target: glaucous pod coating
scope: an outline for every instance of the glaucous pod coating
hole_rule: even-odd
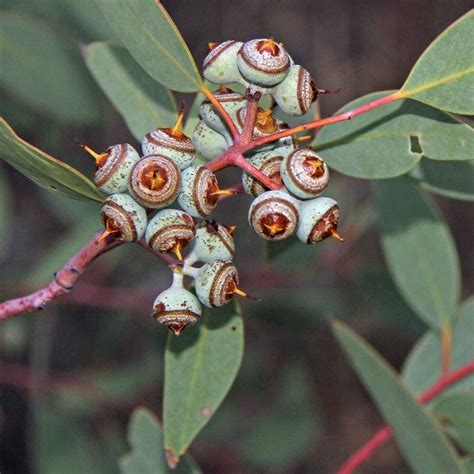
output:
[[[267,240],[281,240],[287,238],[295,232],[299,225],[300,219],[299,206],[300,202],[284,191],[277,190],[267,191],[257,197],[251,204],[248,217],[250,225],[259,236]]]
[[[150,248],[159,253],[175,253],[180,262],[182,259],[181,250],[189,245],[194,237],[196,232],[194,220],[191,216],[180,210],[172,209],[164,209],[156,214],[148,223],[145,234],[145,240]]]
[[[134,166],[130,174],[128,188],[129,192],[136,201],[148,208],[157,209],[165,207],[171,204],[177,198],[181,185],[181,174],[179,169],[172,159],[163,155],[157,154],[153,154],[141,158]]]
[[[313,151],[308,148],[302,148],[294,151],[283,159],[281,163],[281,178],[283,183],[290,193],[301,199],[311,199],[323,192],[327,186],[329,179],[329,169],[323,159]]]
[[[160,154],[173,160],[181,170],[191,165],[194,160],[196,150],[191,138],[186,135],[178,128],[164,128],[154,130],[148,133],[144,138],[142,142],[142,150],[144,155]]]
[[[219,189],[216,176],[204,166],[199,165],[189,167],[182,172],[182,181],[181,190],[178,196],[177,202],[182,209],[194,217],[205,217],[209,215],[216,206],[219,198]]]
[[[130,144],[118,144],[110,147],[96,158],[97,165],[97,169],[94,176],[94,181],[98,189],[108,194],[121,193],[127,191],[128,180],[130,172],[133,166],[140,157],[137,151]]]
[[[215,260],[206,264],[200,268],[195,281],[195,291],[200,302],[207,307],[219,307],[224,305],[230,301],[238,288],[239,279],[237,269],[232,263],[219,260]]]
[[[276,102],[282,111],[292,116],[301,116],[308,112],[312,104],[317,100],[318,92],[316,85],[308,71],[300,65],[292,65],[286,78],[279,84],[275,88],[273,92],[273,96]]]
[[[241,74],[250,83],[265,86],[273,86],[284,80],[288,73],[290,67],[291,61],[290,57],[284,47],[280,44],[278,44],[271,39],[256,39],[247,42],[240,48],[237,59],[237,64]]]
[[[144,234],[147,224],[147,217],[145,209],[141,206],[128,194],[113,194],[104,201],[101,211],[101,217],[104,224],[105,230],[103,237],[110,234],[114,235],[117,239],[128,242],[139,240]]]
[[[225,226],[212,221],[205,221],[202,225],[197,228],[196,235],[193,244],[192,253],[197,261],[206,263],[216,260],[228,261],[232,260],[235,252],[235,245],[232,233],[235,228]]]
[[[284,157],[277,152],[271,151],[266,152],[261,152],[254,155],[246,160],[278,184],[282,184],[280,173],[280,167]],[[252,176],[243,171],[242,178],[242,183],[244,191],[249,194],[256,197],[268,190],[263,184]]]
[[[297,237],[303,242],[309,244],[314,244],[327,238],[333,236],[339,240],[343,240],[337,233],[337,229],[340,213],[339,206],[335,200],[327,197],[319,197],[317,198],[303,202],[300,207],[300,215],[301,217],[299,226],[297,230]]]
[[[201,119],[196,126],[193,132],[192,139],[197,152],[205,158],[210,160],[224,153],[228,147],[225,137],[211,128]]]
[[[204,78],[213,83],[218,84],[243,83],[243,79],[237,65],[237,55],[243,43],[232,40],[229,40],[219,44],[210,43],[210,50],[203,63],[203,72]]]
[[[186,289],[173,286],[159,294],[154,302],[152,315],[157,322],[166,326],[175,333],[178,337],[186,327],[194,325],[202,314],[202,308],[196,296]]]
[[[212,129],[230,138],[230,134],[227,126],[225,122],[222,118],[219,112],[215,109],[213,104],[209,100],[204,100],[201,104],[199,110],[199,114],[204,122]],[[243,107],[246,103],[246,98],[242,94],[234,92],[232,90],[225,88],[221,88],[221,89],[213,93],[215,97],[235,122],[237,111]]]

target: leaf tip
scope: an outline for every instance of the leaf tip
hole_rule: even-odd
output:
[[[166,460],[169,467],[169,468],[173,470],[176,469],[180,459],[179,458],[174,452],[174,451],[170,449],[166,449],[165,452]]]

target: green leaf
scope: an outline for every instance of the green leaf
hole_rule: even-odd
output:
[[[171,127],[176,120],[177,115],[176,106],[172,93],[166,88],[157,83],[147,74],[141,68],[123,47],[113,45],[103,42],[99,42],[91,44],[84,48],[84,56],[88,67],[98,84],[125,120],[130,131],[138,141],[142,140],[146,133],[156,128]]]
[[[405,97],[410,97],[438,108],[456,113],[469,115],[474,113],[474,48],[472,48],[472,40],[474,33],[474,11],[471,10],[446,29],[426,50],[418,60],[409,75],[401,90],[401,94]]]
[[[412,175],[425,190],[450,198],[470,201],[474,201],[474,160],[459,162],[436,162],[429,160],[422,160],[418,166],[413,170]]]
[[[250,430],[244,434],[243,439],[239,446],[240,457],[262,472],[275,470],[289,472],[293,472],[296,465],[316,448],[320,432],[320,425],[319,414],[315,404],[310,383],[312,375],[308,368],[301,364],[293,364],[283,367],[277,401],[272,405],[260,417],[256,416]]]
[[[243,321],[236,303],[232,302],[224,307],[210,310],[205,309],[199,324],[188,329],[179,338],[173,335],[169,336],[165,357],[165,380],[163,410],[164,414],[164,429],[165,447],[169,452],[170,458],[177,461],[218,408],[233,383],[241,363],[243,352]]]
[[[90,200],[98,202],[103,202],[103,196],[92,182],[76,169],[36,148],[18,137],[13,130],[4,119],[0,117],[0,157],[24,175],[40,186],[74,199]]]
[[[436,160],[465,160],[474,158],[474,134],[471,126],[443,112],[411,100],[403,100],[387,104],[356,117],[352,120],[334,124],[324,127],[316,138],[314,149],[320,152],[330,167],[342,173],[359,178],[376,179],[395,177],[409,172],[424,157]],[[394,91],[386,91],[369,94],[351,102],[338,111],[336,115],[388,95]]]
[[[441,343],[439,333],[435,331],[429,331],[419,340],[405,361],[402,371],[402,376],[404,380],[417,395],[419,395],[433,385],[442,376],[441,369]],[[451,370],[456,370],[474,359],[474,325],[474,294],[461,305],[458,316],[454,322],[452,346]],[[474,375],[459,382],[443,392],[445,394],[464,389],[474,388]]]
[[[433,408],[434,413],[446,424],[445,429],[457,443],[467,452],[474,454],[474,390],[469,391],[463,391],[447,395],[436,401]]]
[[[78,49],[74,49],[66,40],[48,25],[36,17],[14,12],[2,13],[0,20],[0,62],[2,69],[0,76],[0,85],[39,111],[53,116],[59,120],[75,124],[97,122],[100,118],[100,105],[97,100],[97,93],[80,58]]]
[[[463,462],[464,469],[466,473],[467,474],[474,474],[474,458],[470,457],[472,458],[465,458]]]
[[[456,315],[460,289],[460,271],[458,257],[451,233],[431,198],[420,190],[414,181],[407,177],[377,182],[374,187],[375,195],[379,208],[382,245],[388,267],[400,292],[415,313],[433,328],[441,329],[450,323]]]
[[[165,453],[163,449],[163,438],[161,426],[156,418],[151,412],[144,408],[137,408],[133,413],[129,424],[128,435],[128,440],[131,447],[132,451],[120,459],[120,469],[123,474],[199,474],[201,471],[189,456],[185,456],[183,460],[175,470],[171,470],[167,465]]]
[[[400,381],[396,373],[377,352],[343,323],[335,322],[333,326],[334,333],[345,352],[350,362],[386,420],[392,427],[394,434],[403,455],[414,471],[421,474],[432,473],[463,473],[463,469],[453,449],[435,421],[423,407],[419,405],[413,396]]]
[[[175,24],[159,1],[145,0],[96,0],[107,20],[118,37],[136,60],[151,77],[169,89],[182,92],[194,92],[199,90],[202,82],[198,69],[190,52]]]

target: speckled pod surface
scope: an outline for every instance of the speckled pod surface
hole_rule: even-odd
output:
[[[284,157],[273,151],[263,152],[256,154],[247,160],[251,164],[275,181],[281,183],[280,174],[280,166]],[[255,197],[269,190],[262,185],[259,181],[247,173],[243,172],[242,177],[242,184],[245,192]]]
[[[225,122],[209,100],[204,100],[200,106],[199,114],[204,122],[212,129],[222,134],[230,137],[228,128]],[[236,118],[236,114],[238,110],[245,106],[246,102],[246,98],[239,93],[230,91],[228,92],[221,92],[217,91],[213,93],[215,97],[235,122]]]
[[[118,239],[129,242],[139,240],[144,234],[147,224],[147,217],[145,209],[141,206],[128,194],[115,194],[110,196],[104,201],[101,212],[101,217],[105,226],[107,227],[107,221],[111,221],[113,228],[119,230]]]
[[[332,235],[332,230],[337,230],[340,213],[339,206],[335,200],[327,197],[320,197],[309,201],[303,202],[300,207],[300,216],[301,214],[300,224],[297,231],[297,237],[303,242],[309,244],[314,244]]]
[[[210,160],[224,153],[227,149],[227,142],[224,136],[212,129],[201,119],[196,126],[193,132],[192,139],[198,153],[207,159]]]
[[[148,223],[145,234],[145,239],[150,248],[157,252],[171,252],[179,241],[184,249],[194,237],[196,231],[194,221],[190,215],[180,210],[172,209],[164,209],[156,214]]]
[[[182,209],[194,217],[205,217],[209,215],[216,206],[218,201],[218,196],[211,196],[211,193],[218,190],[217,180],[214,174],[203,166],[191,166],[183,171],[182,176],[182,182],[181,191],[178,196],[177,202]]]
[[[97,187],[102,191],[108,194],[121,193],[127,190],[129,174],[133,166],[140,157],[137,151],[130,144],[120,144],[109,147],[107,151],[108,155],[103,165],[98,168],[94,176],[94,181]]]
[[[229,261],[233,258],[235,251],[234,239],[228,229],[223,225],[212,222],[205,222],[202,226],[198,227],[194,241],[192,251],[198,261],[207,263],[216,260]]]
[[[288,73],[291,60],[285,48],[267,39],[256,39],[247,42],[240,48],[237,59],[237,64],[241,74],[248,82],[264,86],[273,86],[284,80]],[[265,45],[271,43],[271,47]]]
[[[287,77],[279,84],[274,89],[273,94],[275,101],[282,111],[292,116],[301,116],[308,112],[312,104],[317,98],[316,86],[309,72],[301,66],[297,65],[293,65],[290,69]]]
[[[267,240],[281,240],[287,238],[295,232],[299,225],[300,220],[299,207],[299,202],[287,193],[279,190],[265,192],[256,198],[251,204],[248,217],[250,225],[259,236]]]
[[[191,165],[194,160],[196,150],[191,138],[183,134],[178,138],[172,136],[169,129],[157,129],[148,133],[144,138],[142,142],[142,149],[143,155],[160,154],[172,159],[181,170]]]
[[[202,307],[195,295],[183,288],[171,287],[158,295],[154,302],[152,315],[158,323],[162,324],[168,327],[178,335],[188,326],[195,324],[202,313]]]
[[[163,155],[153,154],[141,158],[134,166],[130,174],[128,188],[129,192],[136,201],[148,208],[158,209],[170,205],[176,198],[180,190],[181,184],[181,174],[179,169],[173,160]],[[153,176],[161,176],[161,182],[156,185],[152,185]]]
[[[236,267],[231,263],[217,260],[206,264],[199,270],[195,283],[196,293],[201,303],[208,307],[217,307],[222,306],[229,302],[233,296],[233,291],[238,285],[238,273]]]
[[[215,46],[208,54],[204,60],[203,65],[203,74],[204,78],[213,83],[218,84],[240,83],[244,81],[237,65],[237,55],[243,43],[232,40],[228,40]]]
[[[329,169],[323,159],[313,151],[306,148],[296,150],[283,159],[281,166],[281,178],[284,184],[290,193],[301,199],[311,199],[323,192],[327,186],[329,179]]]

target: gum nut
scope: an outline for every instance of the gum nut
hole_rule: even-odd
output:
[[[274,181],[281,185],[280,166],[284,157],[270,150],[269,152],[262,152],[254,155],[247,161],[268,176]],[[269,190],[252,176],[244,172],[242,175],[242,184],[245,192],[255,197]]]
[[[307,148],[303,148],[296,150],[284,158],[281,164],[281,178],[284,184],[290,193],[301,199],[311,199],[322,193],[328,184],[329,178],[329,169],[323,159],[313,151]]]
[[[228,261],[232,260],[235,253],[235,248],[234,239],[226,226],[209,221],[206,221],[202,226],[197,229],[192,252],[196,255],[198,261],[207,263],[216,260]]]
[[[336,232],[340,214],[339,206],[335,200],[327,197],[319,197],[302,203],[300,213],[301,217],[299,226],[297,232],[297,237],[303,242],[309,244],[314,244],[332,235]]]
[[[104,201],[101,212],[101,218],[108,233],[117,233],[117,239],[129,242],[139,240],[143,235],[147,225],[147,217],[145,209],[141,206],[128,194],[115,194],[110,196]]]
[[[227,142],[224,136],[212,129],[201,120],[194,129],[192,139],[198,153],[207,159],[210,160],[224,153],[227,149]]]
[[[284,191],[279,190],[268,191],[258,196],[251,204],[248,217],[250,225],[259,236],[267,240],[281,240],[286,238],[293,234],[298,227],[300,219],[299,210],[300,202]]]
[[[213,46],[204,60],[203,67],[203,77],[210,82],[217,84],[228,84],[236,82],[240,84],[243,80],[237,65],[237,55],[243,43],[234,40],[230,40]]]
[[[218,260],[205,264],[199,271],[195,283],[196,294],[202,304],[208,307],[217,307],[222,306],[229,302],[232,298],[235,290],[238,286],[238,273],[236,267],[230,262],[226,262]]]

